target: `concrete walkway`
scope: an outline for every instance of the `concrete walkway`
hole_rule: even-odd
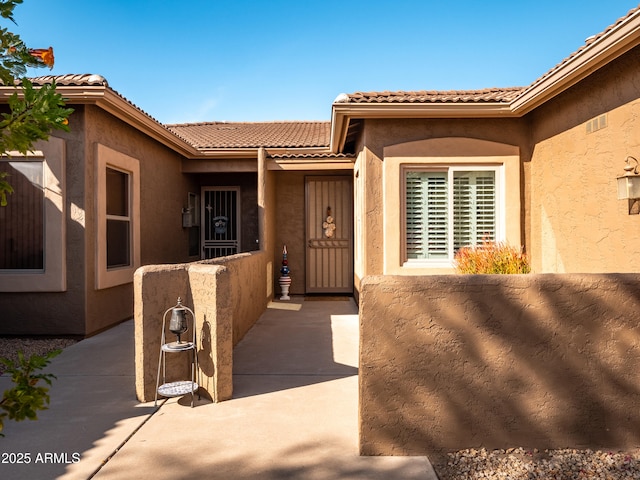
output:
[[[352,300],[313,301],[296,298],[290,302],[274,302],[234,351],[234,399],[217,404],[200,400],[190,409],[190,397],[163,401],[156,412],[152,404],[139,404],[134,400],[133,323],[129,322],[68,348],[52,363],[50,371],[58,376],[52,388],[50,409],[41,413],[37,422],[6,423],[5,438],[0,440],[2,455],[16,454],[0,465],[0,478],[15,479],[184,479],[437,479],[426,457],[362,457],[358,455],[357,424],[357,380],[358,330],[357,308]],[[20,453],[30,453],[30,463],[16,464]],[[0,388],[7,388],[9,380],[0,376]]]

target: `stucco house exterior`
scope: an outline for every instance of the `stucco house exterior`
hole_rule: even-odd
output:
[[[633,10],[528,86],[465,91],[370,92],[339,95],[333,104],[330,122],[210,123],[162,125],[120,94],[100,75],[71,75],[34,78],[36,85],[54,81],[72,109],[69,133],[55,132],[28,157],[0,158],[0,171],[9,171],[17,188],[7,208],[0,208],[0,334],[56,334],[91,335],[133,316],[133,272],[142,265],[181,263],[267,248],[272,257],[273,292],[277,292],[278,267],[285,244],[292,276],[291,294],[335,293],[359,295],[362,280],[370,275],[425,275],[453,272],[453,253],[460,246],[487,238],[525,247],[536,273],[585,273],[636,272],[640,270],[640,242],[637,235],[638,220],[628,202],[617,198],[616,178],[624,173],[625,158],[640,155],[640,9]],[[0,97],[5,103],[12,89],[0,86]],[[271,186],[265,194],[265,177]]]

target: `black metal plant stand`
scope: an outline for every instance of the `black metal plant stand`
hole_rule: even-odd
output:
[[[194,395],[199,387],[196,381],[197,367],[197,341],[195,323],[195,316],[192,310],[182,304],[179,296],[177,305],[166,310],[163,316],[161,342],[158,366],[155,402],[153,406],[157,406],[158,395],[165,397],[177,397],[191,393],[191,407],[194,407]],[[191,379],[171,382],[166,382],[166,353],[186,353],[190,355],[191,371]],[[168,329],[177,336],[177,341],[167,343],[166,334],[166,320],[168,312],[172,312]],[[181,340],[180,336],[188,331],[191,328],[192,336],[191,341]],[[160,382],[162,370],[162,385]],[[191,321],[187,320],[190,315]]]

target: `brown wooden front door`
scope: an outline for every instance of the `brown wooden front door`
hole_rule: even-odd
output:
[[[353,209],[352,178],[347,176],[308,176],[305,183],[306,191],[306,293],[352,293],[353,289]]]

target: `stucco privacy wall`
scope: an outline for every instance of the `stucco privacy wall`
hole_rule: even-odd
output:
[[[137,270],[134,279],[135,301],[135,341],[136,393],[141,402],[154,400],[161,335],[162,318],[165,311],[176,304],[178,295],[182,298],[183,303],[195,312],[198,341],[198,382],[209,397],[217,402],[232,398],[232,355],[233,347],[251,327],[263,312],[272,295],[272,256],[264,252],[240,254],[209,261],[186,264],[145,266]],[[187,355],[174,354],[169,356],[167,363],[168,381],[182,379],[188,374]]]
[[[474,447],[498,448],[523,447],[544,449],[570,447],[623,449],[640,447],[640,376],[640,274],[578,275],[529,275],[374,276],[362,281],[360,308],[361,353],[360,358],[360,450],[364,455],[428,455],[436,462],[448,451]]]
[[[637,234],[640,223],[639,215],[629,215],[627,201],[617,199],[616,178],[624,173],[625,159],[630,154],[640,159],[640,74],[637,67],[640,60],[640,49],[636,48],[590,76],[579,84],[537,110],[529,117],[532,127],[532,140],[535,146],[530,163],[524,164],[531,178],[527,196],[530,200],[530,237],[527,242],[533,269],[538,272],[629,272],[640,271],[640,242]]]

